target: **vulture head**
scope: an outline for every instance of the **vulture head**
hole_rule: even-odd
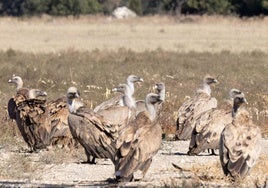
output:
[[[72,113],[77,111],[80,107],[84,106],[83,102],[78,99],[79,97],[80,99],[80,94],[77,88],[75,87],[70,87],[69,89],[68,87],[67,94],[67,99],[69,110]]]
[[[127,80],[128,84],[130,81],[131,83],[142,82],[144,81],[142,78],[135,75],[131,75],[129,76],[128,76]]]
[[[232,116],[235,117],[238,110],[241,105],[245,103],[246,104],[248,104],[246,99],[243,93],[236,95],[234,99],[233,100],[233,107]]]
[[[243,92],[242,92],[239,90],[234,88],[230,90],[229,95],[230,98],[233,99],[237,96],[242,95],[240,96],[244,96]]]
[[[218,83],[218,80],[215,78],[209,75],[206,75],[203,80],[203,83],[206,84],[210,85],[214,83]]]
[[[163,90],[165,89],[165,84],[162,82],[158,83],[155,84],[155,89],[157,92],[158,93],[159,93]]]
[[[80,93],[76,87],[70,87],[69,89],[68,87],[67,94],[67,99],[71,99],[72,100],[76,98],[79,98],[80,97]]]
[[[153,105],[157,103],[162,102],[162,101],[159,95],[154,93],[151,93],[147,94],[147,95],[145,100],[146,104],[152,104]]]
[[[15,76],[17,75],[13,74],[12,78],[8,80],[8,83],[12,83],[16,84],[17,90],[23,87],[23,82],[21,77],[19,76]]]
[[[154,88],[155,88],[157,94],[159,94],[162,101],[166,100],[165,99],[165,84],[162,82],[158,83],[156,83]]]
[[[248,104],[248,103],[243,93],[242,94],[236,95],[234,99],[234,104],[239,107],[243,104],[246,103],[244,104]]]
[[[33,99],[36,98],[40,96],[47,96],[47,92],[37,89],[30,89],[28,93],[28,95],[29,99]]]
[[[126,84],[119,84],[119,85],[111,90],[114,92],[116,92],[125,93],[128,88],[127,89],[128,85]]]

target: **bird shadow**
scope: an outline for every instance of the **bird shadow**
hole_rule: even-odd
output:
[[[108,163],[98,162],[92,163],[87,161],[83,161],[81,162],[76,162],[76,164],[80,164],[93,165],[98,165],[105,166],[109,166],[112,164]]]
[[[171,153],[160,153],[163,155],[174,155],[187,156],[188,154],[187,153],[175,152],[176,153],[173,152]]]
[[[202,153],[197,155],[189,155],[187,153],[177,152],[173,152],[171,153],[160,153],[163,155],[174,155],[183,156],[187,156],[191,157],[192,156],[192,157],[197,156],[207,156],[207,157],[211,156],[214,157],[219,155],[207,154],[203,153],[205,154]]]

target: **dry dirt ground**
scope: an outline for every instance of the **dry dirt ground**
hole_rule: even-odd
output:
[[[239,184],[233,184],[223,175],[219,161],[219,156],[213,156],[206,153],[202,153],[198,156],[190,156],[186,155],[189,141],[163,141],[162,148],[154,158],[151,166],[146,175],[142,180],[129,183],[114,184],[113,179],[114,167],[111,161],[102,159],[98,160],[96,165],[91,165],[83,163],[85,158],[83,150],[79,150],[77,154],[70,157],[65,157],[70,155],[70,151],[64,149],[44,151],[39,153],[30,153],[23,149],[13,149],[2,147],[0,150],[0,169],[6,172],[9,178],[2,178],[0,175],[0,187],[90,187],[116,187],[120,186],[127,187],[153,187],[157,186],[168,187],[246,187],[268,187],[268,139],[262,139],[263,146],[261,156],[248,177]],[[29,168],[32,168],[32,171],[28,169],[25,170],[24,175],[20,175],[16,174],[14,168],[20,168],[17,164],[19,161],[10,162],[12,158],[18,160]],[[175,164],[183,169],[176,168],[171,164]],[[8,172],[13,170],[14,176]],[[140,177],[137,172],[136,178]],[[19,179],[15,177],[25,177]]]

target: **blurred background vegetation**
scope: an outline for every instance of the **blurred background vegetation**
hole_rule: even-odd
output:
[[[115,8],[121,6],[126,6],[134,11],[139,15],[169,14],[173,15],[184,14],[195,14],[199,15],[208,14],[235,15],[242,16],[253,16],[268,15],[268,0],[0,0],[0,16],[29,16],[46,14],[60,16],[72,15],[76,17],[86,14],[99,14],[110,15]]]

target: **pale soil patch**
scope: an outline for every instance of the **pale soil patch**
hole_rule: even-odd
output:
[[[178,18],[170,17],[150,17],[121,20],[115,20],[107,17],[87,16],[79,19],[65,18],[56,18],[45,16],[42,18],[21,19],[11,18],[0,18],[0,50],[6,50],[11,49],[37,53],[44,52],[57,52],[63,50],[91,51],[96,49],[103,50],[117,50],[121,48],[129,49],[140,52],[146,50],[154,50],[160,48],[164,50],[184,52],[194,51],[199,52],[211,52],[230,51],[235,53],[245,51],[251,52],[256,50],[259,51],[268,52],[268,20],[266,17],[261,19],[242,20],[237,18],[211,17],[182,17]]]
[[[31,154],[23,152],[12,151],[2,148],[0,154],[1,159],[0,166],[2,170],[10,171],[14,171],[14,168],[19,166],[16,161],[12,164],[8,161],[16,156],[21,155],[21,160],[36,169],[25,169],[20,171],[20,178],[15,178],[11,175],[3,177],[0,176],[0,185],[5,186],[37,187],[48,186],[73,186],[77,187],[90,186],[118,186],[111,182],[114,177],[114,165],[108,160],[101,159],[97,161],[97,165],[83,164],[84,156],[78,156],[83,154],[83,150],[77,151],[71,155],[67,150],[46,151],[36,154]],[[143,180],[129,183],[123,183],[118,185],[127,186],[144,186],[148,187],[157,186],[172,186],[176,187],[181,186],[186,187],[199,186],[212,187],[221,186],[219,187],[235,186],[223,175],[219,161],[219,156],[211,156],[204,152],[198,156],[190,156],[186,155],[187,150],[189,143],[188,141],[178,141],[170,142],[164,141],[161,149],[154,158],[151,166]],[[267,170],[268,164],[268,140],[263,139],[262,142],[263,147],[261,156],[251,173],[240,185],[242,187],[253,187],[257,185],[264,185],[268,174]],[[184,170],[180,170],[173,167],[172,162],[180,167]],[[18,173],[15,177],[19,177]]]

